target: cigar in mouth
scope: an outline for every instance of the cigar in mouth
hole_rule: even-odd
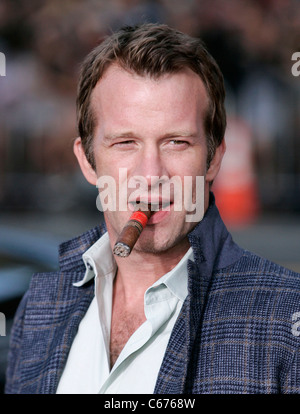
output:
[[[114,246],[113,251],[114,254],[121,257],[128,257],[146,225],[152,213],[149,205],[143,203],[139,203],[136,209],[133,213],[121,232]]]

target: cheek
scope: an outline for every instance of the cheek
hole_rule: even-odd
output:
[[[175,169],[174,167],[173,175],[179,175],[183,181],[185,177],[190,177],[193,181],[194,182],[196,181],[196,177],[205,177],[206,173],[206,166],[204,158],[203,157],[203,161],[199,156],[199,158],[191,159],[187,159],[180,163],[174,163]]]
[[[103,175],[109,175],[114,177],[118,177],[120,169],[127,169],[128,175],[132,169],[136,161],[133,155],[124,154],[120,154],[120,151],[116,151],[112,149],[109,149],[103,146],[99,146],[97,151],[95,151],[95,157],[96,169],[98,176]]]

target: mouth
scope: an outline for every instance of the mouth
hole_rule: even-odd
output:
[[[152,214],[149,219],[147,225],[152,225],[160,223],[163,220],[169,215],[171,210],[174,203],[173,201],[169,200],[158,199],[158,200],[141,199],[139,200],[131,201],[127,204],[129,205],[129,209],[133,211],[137,209],[141,203],[142,203],[149,206],[148,207],[152,212]]]
[[[173,205],[173,201],[171,200],[155,199],[157,200],[143,199],[136,199],[138,200],[130,201],[128,203],[129,209],[132,211],[136,210],[142,204],[146,206],[153,212],[157,212],[162,210],[166,210],[170,209],[171,205]]]

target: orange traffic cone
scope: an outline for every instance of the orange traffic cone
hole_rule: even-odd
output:
[[[232,118],[228,120],[228,125],[225,137],[227,147],[219,173],[213,185],[212,189],[215,195],[218,208],[223,219],[226,225],[233,226],[245,226],[250,224],[257,218],[259,211],[259,204],[258,189],[254,169],[251,132],[247,125],[241,120]]]

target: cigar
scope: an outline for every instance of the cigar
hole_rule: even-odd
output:
[[[152,213],[149,205],[140,203],[138,206],[137,210],[133,212],[133,213],[128,221],[125,225],[118,238],[113,249],[113,253],[118,256],[123,257],[129,256],[134,246],[147,223]]]

